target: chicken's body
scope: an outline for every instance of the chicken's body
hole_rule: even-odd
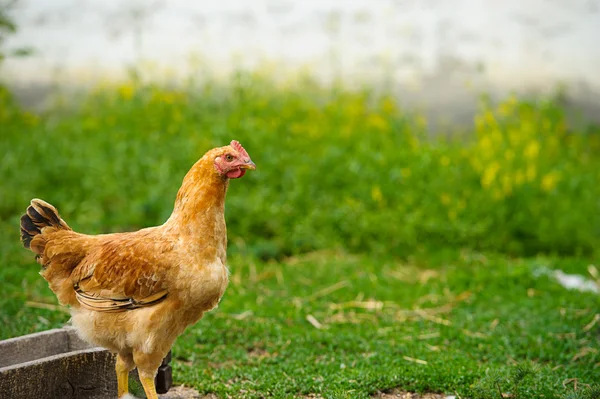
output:
[[[224,214],[225,196],[230,178],[242,177],[247,169],[253,169],[254,165],[239,143],[233,142],[230,146],[213,149],[201,158],[187,174],[179,191],[172,216],[162,225],[133,232],[91,236],[74,232],[60,217],[53,206],[41,200],[34,200],[21,220],[22,239],[25,246],[37,254],[38,261],[43,267],[42,274],[61,304],[70,306],[73,324],[84,339],[118,354],[116,367],[119,386],[119,398],[127,392],[127,373],[136,366],[148,398],[156,398],[153,381],[157,369],[177,337],[190,325],[196,323],[206,312],[216,307],[228,284],[228,271],[226,265],[226,251],[227,241]]]

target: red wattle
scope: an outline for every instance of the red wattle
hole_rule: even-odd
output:
[[[231,179],[233,179],[240,178],[244,176],[246,172],[244,169],[239,168],[237,169],[233,169],[226,173],[226,176]]]

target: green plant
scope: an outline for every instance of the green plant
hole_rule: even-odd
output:
[[[600,399],[600,385],[595,383],[594,385],[588,386],[583,389],[576,390],[566,393],[561,396],[561,399]]]
[[[583,394],[585,399],[600,399],[600,384],[595,384],[588,387],[584,390],[584,394]]]
[[[474,385],[473,392],[476,398],[483,399],[502,399],[506,397],[510,397],[516,399],[528,396],[532,394],[536,394],[539,390],[538,384],[536,380],[539,374],[539,368],[536,364],[529,362],[521,362],[507,369],[499,369],[487,370],[485,376]]]
[[[476,132],[477,140],[469,155],[469,160],[480,179],[481,193],[491,203],[495,204],[495,211],[489,215],[492,222],[497,227],[507,249],[517,252],[534,253],[548,247],[557,252],[584,251],[591,249],[598,237],[597,205],[590,195],[591,182],[599,178],[597,152],[600,147],[600,136],[596,129],[587,133],[570,131],[567,127],[564,113],[554,101],[522,101],[511,97],[494,108],[485,102],[482,111],[476,118]],[[588,230],[584,226],[595,226]],[[570,211],[580,207],[578,212]]]
[[[227,211],[233,251],[246,251],[267,260],[336,246],[352,251],[405,256],[418,248],[446,246],[498,251],[518,255],[543,253],[592,254],[600,245],[600,186],[599,131],[594,126],[584,133],[567,130],[562,112],[551,100],[523,101],[511,98],[494,109],[486,105],[477,119],[473,141],[457,142],[428,138],[426,121],[420,115],[404,111],[392,97],[369,92],[322,88],[309,80],[281,87],[259,75],[237,74],[229,86],[205,85],[184,90],[167,88],[135,81],[98,87],[75,106],[62,104],[46,114],[19,111],[4,91],[0,111],[4,144],[13,150],[0,161],[0,170],[8,177],[2,182],[4,195],[0,215],[16,215],[30,197],[39,196],[56,205],[66,218],[87,231],[136,228],[165,221],[182,177],[193,162],[210,147],[238,138],[257,160],[258,172],[229,197]]]

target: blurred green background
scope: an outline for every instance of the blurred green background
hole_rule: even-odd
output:
[[[351,91],[338,87],[323,89],[307,78],[284,88],[257,74],[238,73],[227,88],[208,84],[181,91],[133,81],[114,86],[98,87],[74,106],[57,106],[42,114],[21,110],[5,88],[0,95],[3,152],[0,163],[3,191],[0,213],[3,222],[16,227],[18,216],[30,198],[39,197],[57,205],[69,223],[91,233],[137,228],[161,223],[168,217],[182,176],[205,151],[237,139],[245,146],[258,166],[257,172],[234,184],[226,204],[232,249],[270,260],[326,248],[338,248],[350,251],[406,256],[416,250],[446,246],[496,251],[513,255],[557,254],[570,255],[595,255],[600,238],[600,131],[597,126],[578,130],[569,129],[560,106],[551,99],[527,100],[511,97],[495,105],[483,99],[471,131],[456,138],[428,134],[426,119],[403,109],[392,96],[367,91]]]

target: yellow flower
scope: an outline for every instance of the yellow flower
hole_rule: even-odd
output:
[[[377,114],[370,114],[367,120],[368,125],[380,131],[384,131],[388,130],[388,124],[387,122],[381,115]]]
[[[440,197],[440,200],[443,205],[447,205],[450,204],[451,200],[451,197],[446,193],[442,193]]]
[[[396,104],[393,99],[389,97],[385,97],[382,102],[381,104],[381,108],[384,113],[388,115],[391,115],[396,113],[397,109]]]
[[[537,157],[539,153],[540,147],[539,143],[536,141],[531,141],[527,146],[524,153],[526,157],[532,159]]]
[[[440,164],[445,167],[447,167],[450,163],[450,158],[446,156],[442,156],[440,160]]]
[[[493,114],[490,110],[487,110],[484,114],[484,119],[488,126],[495,126],[496,124],[496,120]]]
[[[172,118],[174,122],[181,122],[183,119],[183,115],[181,111],[177,108],[174,108],[172,114]]]
[[[162,102],[168,104],[172,104],[175,102],[176,98],[176,96],[172,93],[167,92],[163,94],[162,98]]]
[[[500,168],[500,165],[496,162],[494,162],[488,166],[484,171],[483,175],[481,179],[481,183],[484,188],[487,188],[491,186],[495,180],[498,172]]]
[[[505,153],[505,158],[507,161],[511,161],[515,158],[515,154],[514,151],[509,149]]]
[[[521,119],[521,123],[520,130],[522,135],[529,136],[533,135],[535,132],[535,127],[532,121],[528,120],[524,117]]]
[[[353,99],[353,100],[349,102],[346,106],[345,112],[348,116],[349,117],[360,117],[364,115],[365,107],[361,99]]]
[[[411,168],[402,168],[400,172],[403,177],[406,178],[410,177],[412,173],[410,169]]]
[[[376,202],[381,204],[383,201],[383,195],[379,186],[376,185],[372,187],[371,194],[372,199]]]
[[[502,116],[509,116],[512,111],[511,107],[508,104],[504,103],[498,107],[498,113]]]
[[[541,187],[543,191],[548,192],[554,189],[559,181],[560,179],[560,175],[557,171],[552,171],[544,176],[542,179],[541,183]]]
[[[500,115],[505,116],[507,116],[514,112],[515,108],[517,104],[517,100],[515,96],[511,96],[510,98],[505,101],[498,107],[498,111]]]
[[[501,131],[497,129],[495,129],[491,131],[490,136],[492,143],[497,145],[502,143],[503,141],[503,137]]]
[[[125,84],[121,86],[118,89],[119,94],[123,99],[128,100],[132,98],[134,94],[134,89],[133,85],[129,84]]]
[[[492,142],[490,138],[487,135],[480,139],[479,145],[484,153],[486,152],[490,152],[488,151],[491,150],[492,144]]]

